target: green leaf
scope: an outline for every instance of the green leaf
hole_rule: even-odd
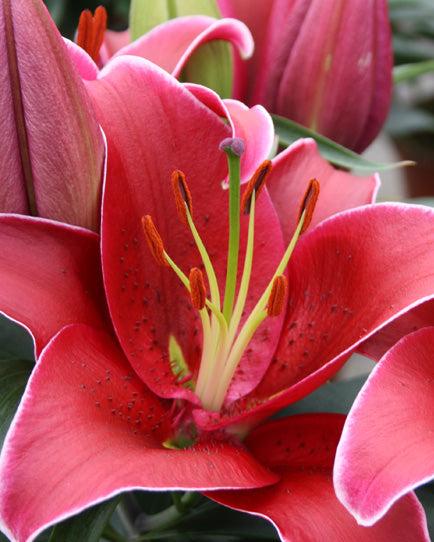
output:
[[[0,314],[0,359],[13,358],[18,358],[32,360],[34,359],[33,344],[31,336],[23,327]]]
[[[117,497],[86,510],[78,515],[64,521],[54,527],[50,537],[49,542],[99,542],[105,527],[119,502],[121,497]]]
[[[279,538],[273,526],[266,520],[247,514],[231,510],[209,500],[204,500],[202,504],[195,508],[177,523],[176,528],[169,528],[168,530],[154,531],[139,537],[138,541],[153,540],[168,540],[175,542],[240,542],[248,540],[252,542],[259,541],[278,542]]]
[[[390,164],[375,162],[368,160],[356,153],[329,139],[295,122],[277,115],[273,115],[273,119],[276,132],[279,137],[279,143],[286,147],[290,145],[299,139],[308,137],[313,139],[317,142],[319,151],[324,158],[336,165],[349,170],[355,169],[365,173],[377,171],[387,170],[410,165],[414,165],[414,162],[406,161]]]
[[[416,490],[416,493],[418,497],[425,509],[428,525],[428,529],[432,540],[434,540],[434,483],[430,483]]]
[[[34,365],[33,362],[26,360],[13,359],[11,360],[0,360],[0,449],[3,444],[3,442],[19,403],[28,379]]]
[[[434,60],[428,60],[424,61],[400,65],[395,67],[393,71],[393,75],[394,83],[396,84],[416,78],[424,74],[429,73],[434,71]]]

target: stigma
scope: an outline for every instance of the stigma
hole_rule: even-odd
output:
[[[240,158],[244,149],[244,143],[237,138],[228,138],[221,143],[220,149],[227,154],[229,175],[229,233],[226,278],[223,292],[218,282],[213,264],[193,218],[193,199],[184,173],[176,169],[171,177],[173,193],[179,218],[189,232],[202,259],[203,271],[196,267],[183,271],[167,253],[162,239],[149,214],[142,219],[143,230],[150,252],[158,264],[171,268],[188,292],[193,307],[199,314],[202,326],[202,348],[199,369],[194,378],[175,337],[171,336],[168,345],[171,368],[178,383],[194,391],[204,409],[218,412],[222,407],[231,382],[245,352],[258,329],[265,319],[277,317],[286,310],[288,294],[288,282],[285,274],[287,266],[299,238],[308,228],[313,216],[320,190],[318,181],[312,178],[307,184],[307,189],[300,205],[297,224],[292,237],[272,277],[250,313],[242,320],[251,283],[251,276],[254,253],[255,223],[255,209],[258,198],[263,190],[273,165],[268,159],[259,166],[241,194],[240,177]],[[239,267],[240,237],[240,213],[248,215],[248,228],[243,266]],[[236,281],[240,277],[238,288]]]

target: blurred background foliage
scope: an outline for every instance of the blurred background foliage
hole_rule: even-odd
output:
[[[62,34],[71,39],[73,38],[81,11],[85,9],[89,9],[93,11],[97,6],[102,5],[107,9],[109,16],[109,27],[115,30],[122,30],[128,27],[128,19],[130,0],[107,0],[103,1],[99,0],[44,0],[52,15]]]

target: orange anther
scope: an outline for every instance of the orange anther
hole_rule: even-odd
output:
[[[77,34],[77,44],[88,53],[95,62],[98,62],[99,58],[99,52],[104,39],[104,35],[107,27],[107,10],[102,6],[98,6],[93,16],[90,10],[83,10],[80,16]]]
[[[183,172],[179,170],[174,170],[171,177],[172,182],[172,186],[174,194],[177,211],[180,218],[187,226],[188,222],[186,208],[187,207],[191,217],[193,213],[192,203],[192,199],[191,195],[185,176]]]
[[[255,198],[257,199],[261,190],[265,184],[266,179],[271,171],[272,165],[271,160],[265,160],[257,169],[249,181],[245,190],[242,196],[241,203],[241,209],[244,214],[249,214],[250,210],[251,198],[254,190],[255,192]]]
[[[150,251],[153,256],[158,264],[161,265],[168,266],[168,263],[164,255],[164,245],[161,237],[156,228],[150,215],[145,215],[147,216],[142,217],[142,225],[146,240]]]
[[[206,300],[206,288],[203,275],[200,269],[196,268],[192,268],[189,275],[190,289],[190,293],[193,306],[198,310],[200,310],[204,308]]]
[[[305,213],[304,220],[300,233],[301,234],[305,232],[309,226],[312,220],[313,214],[316,206],[320,191],[320,186],[318,181],[315,178],[310,180],[308,188],[305,194],[300,207],[298,222],[301,220],[303,213]]]
[[[268,316],[274,317],[278,316],[282,313],[283,309],[288,286],[287,285],[287,278],[283,275],[279,275],[274,279],[267,307]]]

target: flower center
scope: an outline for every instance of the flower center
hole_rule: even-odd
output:
[[[100,49],[103,42],[104,36],[107,26],[107,10],[102,6],[98,6],[93,16],[90,10],[84,10],[80,15],[76,41],[78,45],[88,53],[95,62],[98,62]]]
[[[192,377],[181,349],[175,337],[171,336],[169,342],[169,357],[172,370],[179,383],[193,390],[200,399],[204,408],[213,411],[220,411],[236,370],[246,349],[260,325],[266,318],[279,316],[284,309],[287,292],[287,280],[284,273],[299,237],[310,224],[319,193],[319,182],[315,179],[311,180],[301,205],[296,229],[272,278],[254,307],[241,326],[241,320],[248,294],[251,276],[254,247],[255,219],[255,207],[257,199],[271,170],[271,162],[267,160],[260,165],[240,197],[240,157],[244,147],[241,140],[229,138],[223,141],[220,148],[227,153],[229,174],[229,235],[226,280],[223,302],[213,265],[193,219],[192,197],[184,174],[177,169],[172,175],[172,185],[179,217],[189,228],[201,257],[209,286],[209,297],[203,274],[198,268],[192,268],[188,276],[182,271],[165,250],[163,242],[150,216],[143,217],[142,225],[149,248],[157,263],[171,268],[189,292],[193,306],[199,313],[203,331],[203,341],[200,365],[196,382]],[[240,238],[240,211],[249,215],[245,257],[238,292],[236,292]]]

